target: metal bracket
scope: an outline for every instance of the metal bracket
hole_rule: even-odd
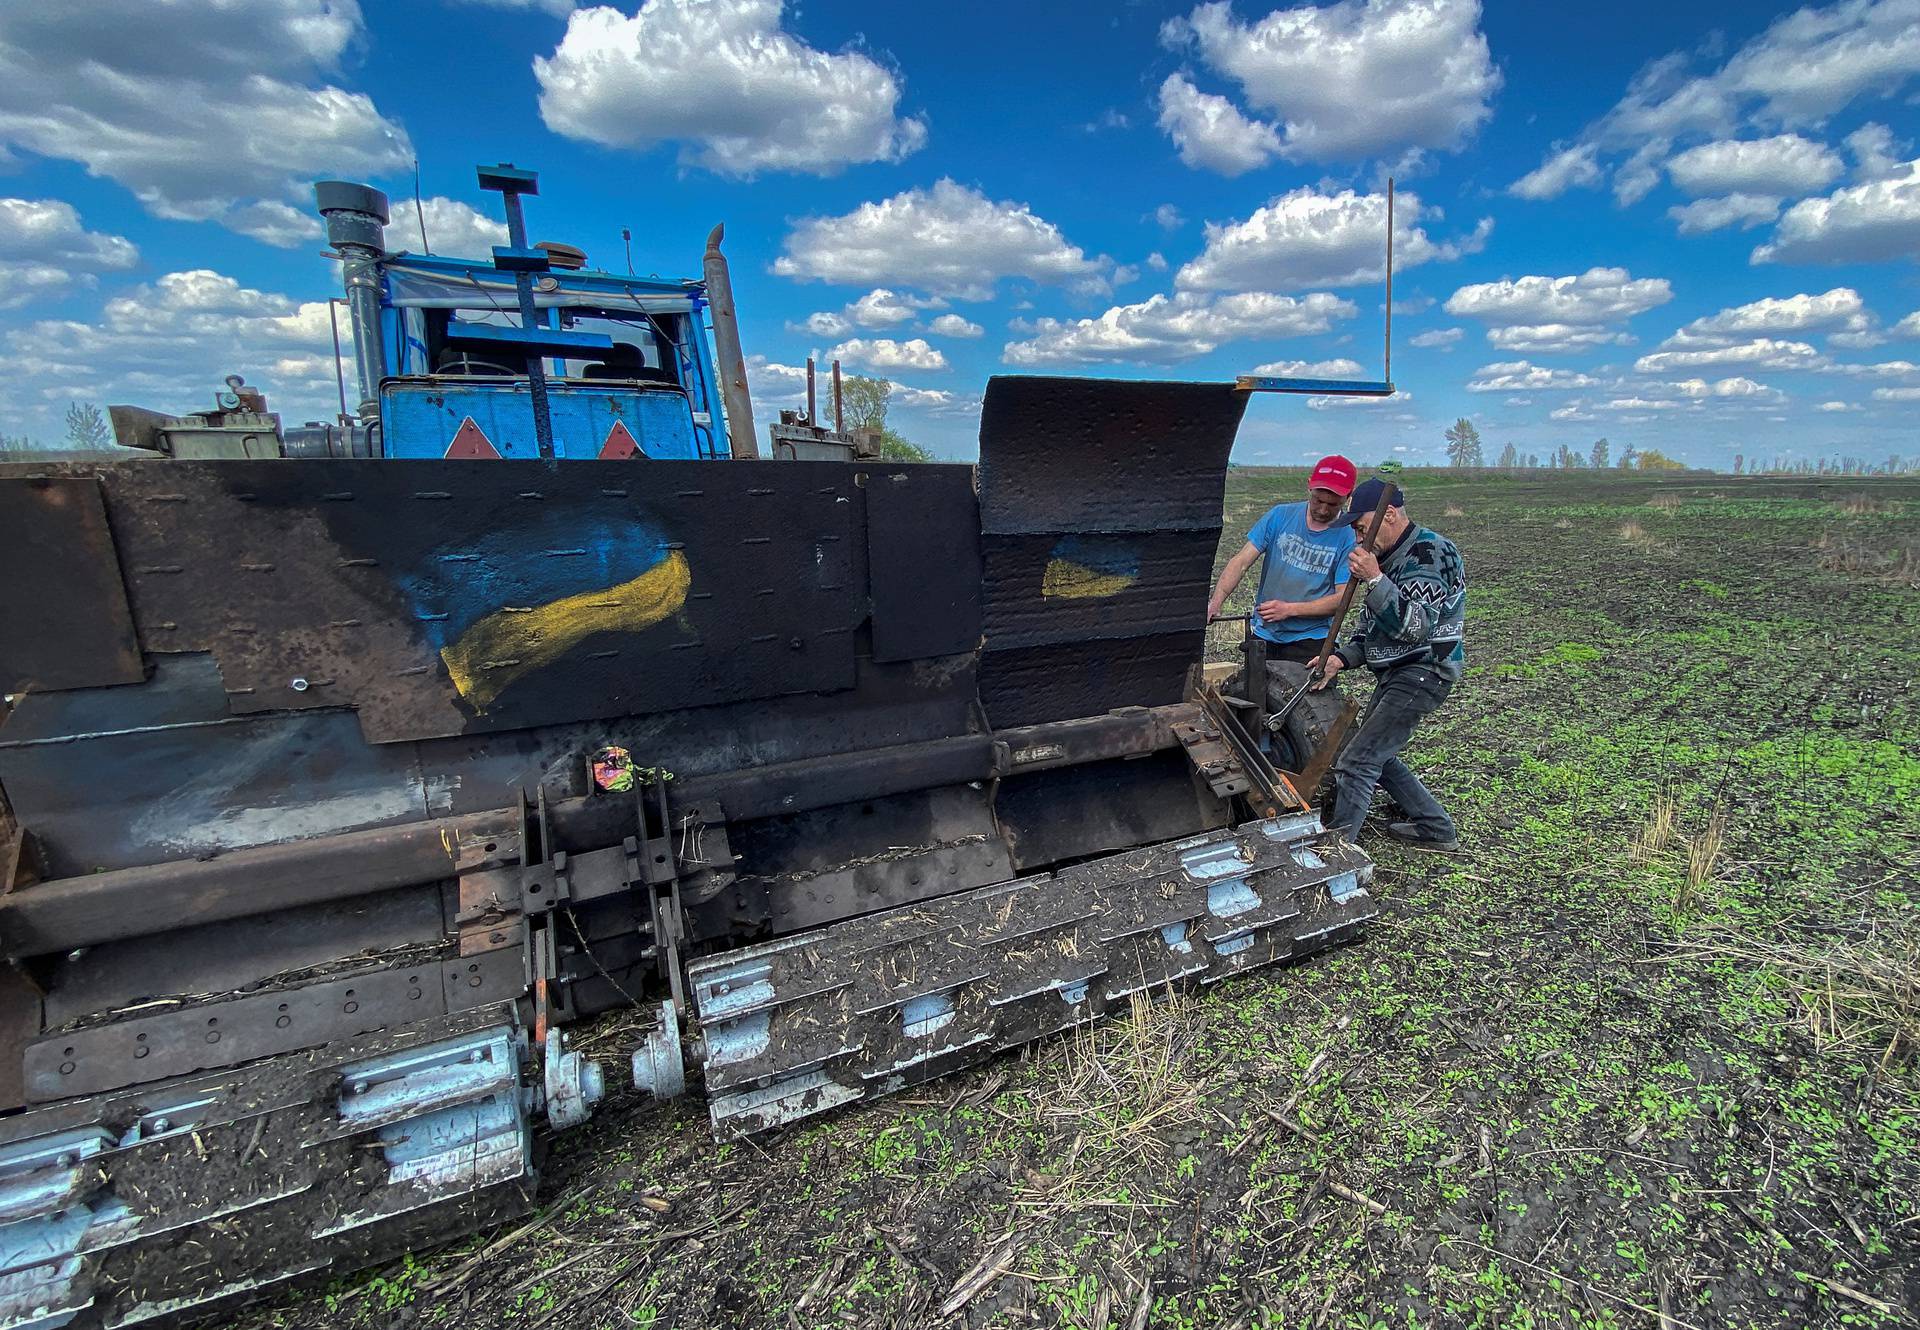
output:
[[[566,1049],[564,1033],[556,1030],[550,1033],[545,1048],[544,1069],[545,1111],[549,1124],[558,1131],[588,1121],[593,1107],[605,1094],[604,1074],[600,1065]]]
[[[686,1082],[678,1006],[671,998],[660,1003],[658,1024],[648,1031],[645,1039],[632,1053],[632,1077],[635,1088],[645,1090],[662,1099],[677,1097],[685,1092]]]

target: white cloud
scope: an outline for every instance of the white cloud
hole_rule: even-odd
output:
[[[1635,397],[1636,398],[1614,399],[1596,405],[1595,409],[1605,411],[1629,411],[1636,412],[1680,409],[1684,404],[1670,399],[1650,399]]]
[[[1479,26],[1479,0],[1340,0],[1330,5],[1277,10],[1251,24],[1240,23],[1227,3],[1206,3],[1162,26],[1162,40],[1172,48],[1193,50],[1205,65],[1237,83],[1249,106],[1269,115],[1280,131],[1279,153],[1292,161],[1327,161],[1399,156],[1415,149],[1456,150],[1492,115],[1490,102],[1503,82]]]
[[[1909,146],[1905,141],[1898,140],[1887,126],[1879,123],[1867,123],[1845,137],[1844,142],[1855,160],[1854,177],[1855,181],[1871,181],[1899,174],[1902,168],[1904,155]]]
[[[1559,323],[1489,328],[1486,333],[1487,343],[1500,350],[1530,354],[1571,352],[1606,345],[1631,343],[1634,339],[1626,332],[1597,327],[1588,327]]]
[[[969,339],[981,337],[985,334],[982,326],[954,313],[941,314],[928,323],[926,330],[932,334],[953,337]]]
[[[1859,334],[1871,328],[1873,320],[1857,290],[1840,286],[1821,294],[1799,294],[1782,298],[1766,298],[1726,309],[1690,322],[1662,343],[1662,350],[1722,346],[1757,337],[1786,334],[1830,333]]]
[[[578,7],[579,0],[457,0],[458,4],[507,10],[540,10],[556,17],[565,17]]]
[[[1365,372],[1358,362],[1348,358],[1334,358],[1320,361],[1288,360],[1275,361],[1256,366],[1251,372],[1257,376],[1326,379],[1356,379]]]
[[[1715,398],[1781,400],[1786,396],[1778,390],[1743,376],[1733,376],[1711,382],[1698,378],[1683,380],[1672,385],[1682,396],[1692,399]]]
[[[1600,386],[1600,380],[1584,373],[1571,370],[1537,366],[1526,360],[1490,363],[1475,370],[1466,385],[1468,392],[1501,392],[1584,389]]]
[[[1872,393],[1873,400],[1886,401],[1920,401],[1920,387],[1875,388]]]
[[[1160,88],[1158,125],[1173,142],[1183,163],[1192,168],[1212,170],[1229,178],[1264,165],[1282,152],[1279,137],[1272,125],[1248,119],[1225,97],[1202,92],[1179,73],[1169,75]]]
[[[1595,416],[1585,408],[1584,402],[1574,401],[1565,406],[1552,410],[1549,414],[1550,420],[1571,422],[1595,420]]]
[[[1443,306],[1453,315],[1480,319],[1488,325],[1488,341],[1501,349],[1531,353],[1575,350],[1630,340],[1616,325],[1672,299],[1671,283],[1665,278],[1633,278],[1626,268],[1593,268],[1582,274],[1553,277],[1534,275],[1460,287]]]
[[[1158,250],[1149,253],[1144,262],[1146,267],[1151,271],[1160,272],[1166,271],[1169,265],[1164,256]]]
[[[1458,327],[1435,329],[1417,334],[1408,340],[1412,347],[1424,349],[1435,348],[1450,348],[1464,337],[1464,330]]]
[[[128,188],[154,216],[183,220],[219,220],[255,201],[299,198],[312,179],[333,174],[364,179],[403,167],[412,153],[401,126],[381,116],[370,98],[324,81],[366,33],[355,0],[263,0],[243,5],[214,0],[96,0],[85,5],[0,5],[0,145],[82,164],[90,173]]]
[[[1672,297],[1671,283],[1665,278],[1632,278],[1627,269],[1595,267],[1582,274],[1554,277],[1532,275],[1460,287],[1445,303],[1445,310],[1456,315],[1479,318],[1495,326],[1557,323],[1599,325],[1619,321],[1667,303]]]
[[[1683,235],[1707,233],[1737,224],[1743,229],[1750,229],[1774,220],[1782,205],[1782,199],[1744,194],[1734,194],[1721,198],[1700,199],[1692,203],[1668,208],[1668,216],[1676,221],[1679,233]]]
[[[1210,353],[1226,342],[1325,333],[1335,320],[1352,318],[1357,311],[1351,302],[1323,292],[1296,298],[1263,292],[1241,292],[1215,298],[1191,292],[1157,294],[1141,303],[1111,307],[1098,317],[1073,320],[1041,319],[1031,325],[1032,339],[1006,344],[1002,359],[1013,365],[1065,365],[1115,361],[1156,364],[1189,359]]]
[[[1642,373],[1659,374],[1682,370],[1727,366],[1742,366],[1767,369],[1784,370],[1820,368],[1826,360],[1813,346],[1801,341],[1781,340],[1763,337],[1731,345],[1694,350],[1675,350],[1659,351],[1640,357],[1635,363],[1635,369]]]
[[[846,306],[846,315],[856,326],[867,328],[886,328],[897,327],[913,320],[925,309],[939,307],[945,304],[943,300],[921,298],[882,287],[876,288]]]
[[[1512,183],[1506,191],[1509,195],[1536,201],[1555,198],[1572,188],[1593,188],[1601,182],[1603,174],[1596,160],[1597,147],[1590,142],[1565,148],[1556,147],[1541,165]]]
[[[888,280],[916,285],[946,295],[986,300],[1000,278],[1024,277],[1036,282],[1101,286],[1112,261],[1089,257],[1025,204],[992,201],[978,191],[943,178],[930,189],[912,189],[837,217],[807,217],[793,227],[773,268],[781,276],[846,284]]]
[[[135,264],[139,255],[134,245],[123,237],[85,230],[77,210],[64,201],[0,198],[0,309],[14,308],[59,294],[74,286],[94,286],[97,273],[127,270]]]
[[[960,393],[942,389],[925,389],[890,380],[893,391],[892,402],[904,408],[923,411],[936,416],[963,418],[977,416],[982,403],[982,395],[975,393]]]
[[[1826,196],[1801,200],[1782,216],[1769,243],[1756,247],[1751,257],[1753,263],[1838,263],[1883,261],[1908,257],[1920,249],[1920,158],[1903,164],[1901,174],[1841,188]]]
[[[1354,409],[1373,409],[1389,405],[1398,407],[1414,398],[1411,391],[1400,389],[1392,397],[1366,396],[1308,396],[1306,404],[1310,410],[1319,411]],[[1410,414],[1397,414],[1388,418],[1393,420],[1406,421],[1416,418]]]
[[[205,269],[170,273],[106,301],[98,316],[84,321],[44,320],[7,331],[0,339],[11,372],[0,384],[0,398],[16,412],[32,415],[75,399],[139,404],[175,414],[210,406],[209,394],[228,373],[239,373],[269,394],[271,406],[292,421],[330,417],[337,408],[328,304],[247,287],[228,275]],[[342,320],[341,335],[349,380],[352,361],[350,330]]]
[[[1896,95],[1920,69],[1920,19],[1911,0],[1841,0],[1822,8],[1804,7],[1778,19],[1715,68],[1696,74],[1690,54],[1675,52],[1650,63],[1634,77],[1620,101],[1582,133],[1575,146],[1590,145],[1602,154],[1630,154],[1615,170],[1615,194],[1623,205],[1636,201],[1654,185],[1658,162],[1677,142],[1735,138],[1745,131],[1773,132],[1821,125],[1831,116],[1860,98]]]
[[[542,120],[554,132],[608,146],[645,149],[666,140],[680,143],[679,161],[740,178],[775,169],[829,175],[852,163],[899,161],[925,144],[925,121],[895,116],[903,88],[893,73],[859,50],[831,54],[812,48],[781,27],[783,0],[649,0],[631,17],[610,6],[576,11],[552,56],[534,59]]]
[[[1893,325],[1890,331],[1893,336],[1908,338],[1920,338],[1920,310],[1916,310],[1903,318]]]
[[[293,248],[321,242],[324,234],[323,220],[313,211],[300,209],[278,200],[260,200],[229,209],[220,220],[228,229],[277,248]]]
[[[1357,194],[1351,189],[1328,195],[1303,186],[1260,207],[1244,221],[1225,224],[1207,223],[1204,252],[1178,270],[1177,286],[1199,290],[1258,290],[1371,283],[1383,279],[1386,233],[1385,193]],[[1395,202],[1395,267],[1401,271],[1427,262],[1451,260],[1482,248],[1492,228],[1491,219],[1484,219],[1470,236],[1436,244],[1418,224],[1424,215],[1439,216],[1438,210],[1425,208],[1413,192],[1401,192]]]
[[[1868,364],[1825,361],[1813,367],[1822,372],[1857,378],[1892,378],[1910,377],[1920,373],[1920,365],[1903,360]]]
[[[489,217],[466,203],[440,196],[423,199],[421,206],[427,240],[434,253],[459,257],[489,257],[493,246],[508,244],[508,231],[504,222]],[[416,216],[410,199],[395,204],[393,222],[388,231],[388,245],[395,249],[411,248],[409,241],[418,241],[422,219]]]
[[[852,324],[843,315],[831,312],[822,311],[811,313],[805,320],[795,323],[790,321],[785,325],[788,331],[823,338],[839,338],[852,331]]]
[[[1152,215],[1153,220],[1162,228],[1170,231],[1175,230],[1184,225],[1185,219],[1180,209],[1172,203],[1165,203],[1157,207]]]
[[[1764,196],[1791,196],[1812,193],[1834,182],[1846,169],[1839,156],[1826,146],[1793,133],[1752,140],[1719,140],[1695,146],[1672,157],[1665,167],[1676,187],[1696,197],[1741,194]]]
[[[1842,413],[1855,411],[1859,409],[1856,405],[1841,400],[1829,400],[1816,405],[1815,410],[1824,413]]]
[[[889,338],[853,338],[834,346],[828,353],[828,358],[881,371],[901,369],[932,371],[948,369],[948,363],[943,353],[919,337],[903,341]]]

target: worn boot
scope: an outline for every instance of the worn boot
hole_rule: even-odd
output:
[[[1436,838],[1423,833],[1416,823],[1404,821],[1392,821],[1385,826],[1384,831],[1389,838],[1417,848],[1438,852],[1457,852],[1460,848],[1458,840],[1453,838]]]

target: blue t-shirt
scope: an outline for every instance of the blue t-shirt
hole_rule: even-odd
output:
[[[1305,501],[1273,507],[1254,526],[1246,538],[1263,553],[1263,569],[1256,603],[1277,600],[1300,602],[1323,597],[1349,581],[1347,557],[1356,543],[1351,525],[1318,531],[1309,528]],[[1253,631],[1270,642],[1281,643],[1324,637],[1331,624],[1331,614],[1266,623],[1254,611]]]

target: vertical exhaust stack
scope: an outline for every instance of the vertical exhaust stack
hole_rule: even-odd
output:
[[[328,242],[343,256],[343,279],[354,344],[359,393],[358,414],[363,423],[377,422],[379,384],[385,372],[380,319],[380,281],[377,264],[384,251],[384,227],[389,219],[389,201],[383,193],[369,186],[342,181],[320,181],[314,186],[317,210],[326,221]]]
[[[744,359],[727,263],[720,249],[725,224],[717,224],[710,233],[703,259],[704,275],[710,307],[724,404],[728,420],[731,455],[737,459],[753,459],[758,455]]]

